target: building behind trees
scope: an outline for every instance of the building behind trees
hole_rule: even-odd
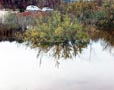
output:
[[[46,6],[52,8],[56,8],[54,7],[58,4],[60,4],[61,0],[0,0],[0,8],[6,8],[15,9],[13,10],[18,9],[24,9],[27,7],[25,6],[31,5],[35,5],[39,7],[43,7]]]

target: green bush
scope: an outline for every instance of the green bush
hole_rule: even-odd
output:
[[[97,13],[98,18],[97,16],[97,21],[96,25],[98,29],[107,30],[114,30],[114,4],[113,3],[109,3],[105,4],[105,2],[101,9],[102,10]]]
[[[57,55],[59,56],[61,51],[63,50],[63,54],[65,54],[66,55],[62,55],[65,57],[69,57],[71,55],[69,54],[68,53],[72,52],[70,51],[71,49],[69,48],[77,49],[75,50],[75,54],[76,56],[76,52],[81,51],[83,47],[87,45],[89,39],[87,34],[84,29],[81,23],[78,22],[77,18],[72,19],[67,15],[61,15],[60,12],[56,11],[51,14],[49,15],[40,16],[42,17],[38,18],[37,22],[37,26],[33,27],[31,30],[27,30],[24,36],[24,40],[30,45],[34,48],[40,47],[41,48],[45,50],[48,50],[49,46],[50,47],[56,46],[63,49],[60,49],[59,53],[57,53],[58,49],[55,50]],[[65,53],[67,52],[67,55]]]

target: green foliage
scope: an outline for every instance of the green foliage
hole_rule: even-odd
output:
[[[84,26],[86,24],[87,25],[96,23],[94,22],[96,18],[97,6],[97,4],[92,1],[77,1],[79,2],[74,2],[69,4],[69,5],[64,6],[64,9],[61,10],[64,10],[64,13],[71,15],[72,18],[75,18],[76,17],[80,23],[81,22]]]
[[[80,2],[72,3],[70,4],[67,9],[67,12],[72,13],[79,17],[80,16],[88,18],[93,14],[94,14],[94,13],[96,9],[96,3],[91,2],[87,2],[79,1]]]
[[[82,24],[78,22],[77,18],[71,19],[67,14],[63,15],[61,15],[61,13],[57,11],[56,11],[51,14],[47,16],[46,14],[46,16],[42,16],[39,18],[38,18],[37,22],[37,26],[33,27],[31,30],[27,30],[24,36],[24,40],[34,48],[40,47],[40,48],[45,50],[43,51],[49,51],[49,47],[58,46],[55,48],[55,55],[57,55],[57,57],[61,57],[60,56],[62,50],[62,56],[66,58],[71,56],[70,55],[69,53],[71,53],[71,49],[72,47],[75,52],[75,56],[76,54],[80,49],[81,52],[82,47],[86,46],[88,42],[89,39],[87,34],[85,33]],[[58,49],[57,47],[58,47],[60,48]],[[75,49],[77,50],[74,50]]]
[[[97,12],[96,17],[97,19],[104,18],[105,12],[102,10],[101,10]]]
[[[105,29],[108,30],[114,30],[113,27],[114,29],[114,3],[111,3],[107,2],[106,4],[105,2],[101,9],[102,10],[98,12],[97,15],[98,15],[97,20],[96,26],[100,29],[105,30]]]

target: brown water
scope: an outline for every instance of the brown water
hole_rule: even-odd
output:
[[[114,48],[109,48],[109,47],[104,49],[103,41],[98,41],[96,42],[91,42],[91,45],[87,45],[89,46],[83,50],[82,54],[78,54],[77,56],[72,59],[68,59],[68,60],[61,59],[60,62],[59,68],[56,67],[56,60],[52,57],[46,56],[44,53],[42,56],[42,62],[41,66],[39,65],[40,59],[41,58],[36,58],[37,52],[36,50],[32,50],[21,44],[21,45],[16,44],[15,42],[11,43],[7,42],[1,42],[0,45],[0,90],[102,90],[100,89],[107,90],[114,90],[114,69],[113,71],[114,65]]]

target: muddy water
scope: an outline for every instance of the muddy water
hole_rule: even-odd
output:
[[[96,41],[98,42],[92,42],[90,46],[89,44],[88,47],[83,50],[83,52],[72,59],[64,60],[60,60],[60,64],[58,69],[56,66],[55,60],[53,57],[45,56],[47,55],[42,55],[42,60],[41,67],[39,63],[41,59],[37,58],[36,59],[37,51],[38,50],[33,50],[29,48],[28,48],[24,45],[17,44],[16,42],[11,43],[9,42],[1,42],[0,45],[0,90],[102,90],[114,90],[114,69],[113,71],[114,65],[114,52],[113,48],[104,48],[102,44],[104,42],[100,41]]]

